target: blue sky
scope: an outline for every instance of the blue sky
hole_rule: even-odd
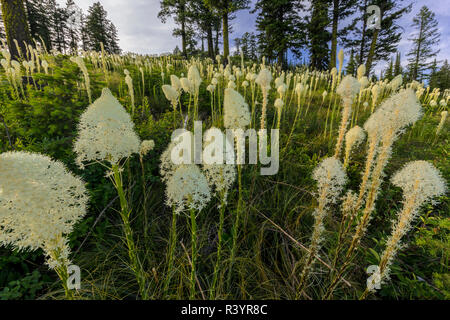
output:
[[[157,17],[159,10],[159,0],[74,0],[86,12],[89,6],[95,2],[100,1],[107,11],[109,17],[118,28],[121,48],[125,51],[140,53],[148,53],[152,54],[157,53],[170,52],[174,49],[176,45],[180,46],[181,39],[172,37],[172,31],[174,24],[171,19],[164,25]],[[407,63],[405,55],[411,47],[411,43],[408,39],[413,31],[411,27],[412,18],[420,9],[424,5],[428,6],[436,15],[438,21],[441,34],[440,51],[438,55],[438,60],[450,59],[450,11],[449,0],[411,0],[413,7],[411,13],[402,17],[398,24],[405,29],[399,47],[403,57],[403,64]],[[238,37],[247,31],[255,31],[255,15],[252,15],[246,10],[237,13],[237,18],[232,22],[234,31],[230,38]],[[386,66],[382,63],[378,63],[376,71]],[[66,0],[58,0],[59,4],[64,4]]]

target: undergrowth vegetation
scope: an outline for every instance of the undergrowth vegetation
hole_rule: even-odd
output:
[[[448,199],[444,191],[450,174],[447,108],[450,94],[416,83],[403,83],[400,76],[392,80],[369,81],[362,65],[357,78],[342,76],[340,69],[321,72],[299,67],[287,70],[234,57],[228,66],[202,57],[186,60],[176,56],[109,55],[88,51],[77,57],[53,55],[31,47],[19,62],[12,60],[3,48],[0,100],[0,244],[0,299],[359,299],[446,299],[450,298],[449,249],[450,232]],[[164,156],[172,151],[171,132],[182,127],[194,132],[194,120],[202,120],[203,134],[212,127],[223,129],[256,128],[260,140],[269,134],[260,129],[280,129],[279,141],[272,136],[266,150],[279,149],[279,171],[274,175],[261,175],[261,164],[213,165],[173,165]],[[71,290],[65,286],[69,263],[81,268],[81,290]],[[61,178],[56,189],[52,175]],[[48,171],[54,165],[61,171]],[[243,153],[237,146],[237,158]],[[52,231],[39,233],[45,227]]]

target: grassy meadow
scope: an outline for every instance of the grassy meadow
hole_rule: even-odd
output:
[[[406,211],[409,197],[390,179],[409,162],[424,160],[439,170],[444,183],[450,178],[448,120],[442,123],[442,112],[448,109],[449,94],[416,82],[404,83],[401,79],[372,81],[366,78],[361,68],[357,78],[348,78],[337,69],[321,72],[298,66],[283,70],[262,61],[244,61],[238,56],[231,58],[228,65],[201,56],[187,60],[177,56],[111,55],[99,52],[85,52],[77,57],[48,53],[42,48],[23,53],[22,61],[11,61],[4,49],[0,79],[0,153],[21,152],[38,153],[62,162],[70,173],[83,180],[87,199],[85,212],[58,235],[68,251],[63,258],[58,243],[51,248],[38,242],[32,247],[17,243],[28,235],[10,238],[21,226],[12,222],[20,207],[14,205],[14,193],[3,191],[17,187],[21,180],[7,181],[1,177],[9,177],[0,157],[0,233],[0,299],[359,299],[450,299],[449,247],[450,227],[448,198],[445,193],[419,204],[416,216],[406,224],[400,246],[389,247],[394,222]],[[233,94],[248,121],[246,128],[261,129],[262,117],[266,129],[279,129],[279,172],[274,175],[260,175],[261,164],[232,166],[234,175],[226,189],[216,193],[213,185],[201,195],[207,200],[193,208],[194,196],[188,192],[204,180],[203,165],[188,169],[186,185],[174,191],[168,187],[183,173],[176,165],[168,177],[161,173],[161,156],[170,146],[172,131],[184,127],[193,132],[193,120],[202,120],[204,132],[213,126],[223,130],[233,116],[223,102],[227,94]],[[389,98],[411,91],[420,107],[421,118],[399,128],[376,177],[387,139],[381,138],[367,176],[367,196],[363,190],[359,205],[345,196],[350,189],[359,194],[373,140],[363,139],[347,152],[345,133],[358,124],[363,133],[365,122],[385,104],[389,110]],[[102,121],[128,121],[124,113],[128,114],[139,142],[154,140],[145,151],[132,150],[131,143],[121,146],[125,151],[113,161],[112,152],[101,159],[80,162],[82,151],[94,147],[97,140],[80,142],[81,121],[94,121],[82,114],[102,96],[102,88],[109,88],[111,95],[124,107],[108,117],[108,100],[102,102]],[[34,230],[46,209],[36,199],[45,196],[37,181],[22,204],[30,214],[37,214],[35,224],[25,230]],[[319,179],[317,169],[329,157],[339,164],[340,174],[347,176],[335,189],[329,188],[331,172]],[[378,290],[366,291],[369,265],[390,271]],[[67,288],[67,264],[78,265],[81,271],[81,286],[79,290]],[[99,140],[114,137],[113,146],[129,133],[99,131]],[[385,123],[377,117],[377,134],[382,136]],[[394,249],[395,255],[386,265],[386,248]],[[345,86],[348,81],[359,86],[351,95]],[[167,198],[183,190],[178,202]],[[64,207],[58,205],[58,215],[64,219]],[[340,139],[341,148],[336,158],[336,144]],[[19,165],[27,175],[28,164]],[[172,75],[189,80],[177,82]]]

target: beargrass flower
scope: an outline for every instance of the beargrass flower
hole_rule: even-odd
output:
[[[345,136],[345,154],[344,167],[346,167],[350,158],[351,150],[361,144],[364,140],[366,135],[364,131],[361,127],[357,126],[355,126],[348,131]]]
[[[192,85],[195,93],[198,93],[199,88],[202,81],[200,74],[196,66],[194,65],[193,65],[189,68],[188,73],[188,79]]]
[[[134,125],[130,116],[116,98],[114,97],[109,89],[103,88],[101,97],[91,104],[81,116],[78,126],[78,137],[74,145],[74,150],[77,154],[76,163],[83,168],[83,162],[103,161],[107,161],[112,164],[116,164],[123,158],[129,157],[132,153],[138,153],[140,148],[140,140],[134,130]]]
[[[175,75],[171,75],[170,77],[171,81],[171,85],[177,92],[181,92],[182,88],[182,86],[179,78]]]
[[[187,78],[182,78],[180,79],[181,85],[183,89],[186,93],[193,94],[195,93],[195,89],[191,81]]]
[[[154,148],[155,144],[154,140],[145,140],[141,142],[139,154],[142,156],[144,156],[148,154]]]
[[[250,124],[250,112],[247,104],[241,94],[231,88],[225,89],[224,102],[224,127],[232,129],[244,128]]]
[[[0,155],[0,244],[12,246],[20,250],[35,250],[41,248],[48,257],[47,264],[52,268],[58,267],[62,264],[69,264],[69,249],[66,242],[65,237],[71,233],[75,224],[83,218],[86,213],[88,198],[84,182],[68,171],[62,162],[53,160],[41,154],[22,152],[7,152]],[[63,254],[58,261],[53,260],[55,250],[60,250]]]
[[[223,141],[222,158],[222,163],[205,163],[203,166],[203,171],[214,195],[218,196],[222,202],[221,205],[226,204],[227,193],[236,179],[237,172],[235,164],[226,164],[232,161],[235,162],[235,154],[231,144],[226,137],[223,137],[225,141]],[[204,148],[204,152],[206,152],[210,144],[217,143],[214,139],[214,131],[219,129],[213,127],[205,132],[203,141],[206,141]]]
[[[88,71],[84,62],[84,59],[80,56],[76,56],[78,57],[71,57],[70,60],[76,64],[80,69],[82,71],[85,83],[86,90],[88,95],[89,103],[92,103],[92,97],[90,87],[90,80]]]
[[[179,94],[177,90],[170,85],[163,85],[162,88],[164,94],[166,98],[166,99],[170,101],[175,111],[178,102],[178,98]]]
[[[439,135],[445,123],[448,113],[448,111],[442,111],[441,114],[441,119],[438,126],[436,130],[436,135]]]
[[[365,76],[366,70],[366,68],[364,64],[363,64],[359,66],[357,70],[357,76],[358,80]]]
[[[300,297],[309,275],[312,266],[319,252],[323,240],[324,224],[324,220],[329,212],[329,206],[334,203],[336,203],[339,198],[343,188],[347,181],[347,177],[340,161],[334,157],[330,157],[323,160],[313,171],[313,179],[317,182],[318,196],[318,206],[313,213],[314,219],[313,233],[311,239],[311,243],[307,254],[297,290],[297,298]]]
[[[344,77],[337,88],[336,93],[340,95],[342,99],[346,100],[347,99],[351,100],[359,92],[360,88],[360,84],[357,79],[356,79],[352,76],[349,75]]]
[[[211,196],[210,189],[206,178],[197,165],[193,164],[188,165],[179,165],[167,182],[166,191],[166,204],[169,206],[174,207],[176,213],[181,213],[188,208],[196,211],[200,211],[209,203]]]
[[[447,188],[446,183],[437,169],[431,163],[424,161],[412,161],[407,164],[392,177],[391,181],[394,185],[403,189],[403,207],[397,216],[397,220],[393,223],[392,232],[386,243],[386,247],[380,258],[380,262],[377,269],[378,279],[374,278],[368,281],[368,288],[362,297],[364,298],[369,291],[375,291],[376,280],[380,283],[384,282],[389,279],[390,266],[398,252],[403,246],[400,241],[412,227],[412,222],[419,216],[419,210],[423,205],[437,197],[445,194]]]

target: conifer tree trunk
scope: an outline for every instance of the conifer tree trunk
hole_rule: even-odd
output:
[[[370,73],[373,62],[373,58],[374,58],[377,40],[379,32],[378,28],[377,30],[375,30],[373,35],[371,44],[369,52],[367,57],[366,68],[366,72],[368,76]]]
[[[419,62],[420,58],[421,48],[423,36],[423,21],[421,21],[419,34],[418,37],[417,51],[416,54],[414,65],[412,72],[412,78],[413,80],[417,80],[418,74]]]
[[[0,0],[2,9],[2,13],[9,50],[11,54],[12,59],[19,59],[19,53],[17,48],[13,40],[17,40],[19,46],[22,53],[26,52],[25,44],[29,44],[31,42],[31,38],[30,34],[24,5],[23,0]]]
[[[226,62],[228,62],[229,50],[229,21],[228,12],[225,12],[223,15],[222,20],[223,18],[223,39],[224,55],[223,53]]]
[[[213,38],[213,34],[212,27],[210,24],[207,29],[207,36],[208,52],[208,56],[212,59],[214,59],[214,51]]]
[[[337,66],[336,65],[337,45],[338,22],[339,18],[339,0],[333,0],[333,12],[332,29],[331,50],[330,69]]]
[[[187,58],[187,49],[186,34],[186,30],[185,21],[186,20],[182,19],[181,23],[181,27],[182,45],[182,51],[183,55]]]
[[[215,56],[219,55],[220,54],[219,47],[219,39],[220,31],[218,30],[216,30],[215,39]]]
[[[367,9],[367,0],[364,0],[364,4],[362,13],[363,17],[362,21],[363,21],[362,31],[361,38],[360,48],[359,59],[358,63],[359,65],[363,64],[364,54],[364,50],[366,41],[367,21],[366,17],[364,17],[365,13]]]

